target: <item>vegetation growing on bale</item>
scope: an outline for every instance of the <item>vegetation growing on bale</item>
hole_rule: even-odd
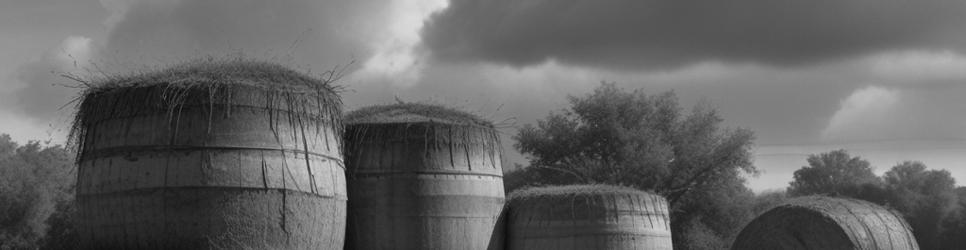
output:
[[[89,130],[100,121],[147,114],[166,114],[172,128],[177,128],[182,109],[195,105],[209,110],[209,122],[214,115],[231,115],[231,108],[225,109],[225,114],[213,114],[214,107],[239,105],[265,108],[272,118],[274,129],[283,118],[298,128],[293,131],[304,131],[309,125],[311,120],[320,121],[313,128],[320,131],[328,125],[341,130],[341,100],[333,83],[341,77],[343,72],[338,68],[325,72],[318,78],[303,74],[274,63],[241,59],[219,61],[210,59],[191,61],[152,72],[142,72],[126,75],[108,75],[88,80],[72,77],[85,86],[79,97],[74,120],[69,138],[69,145],[77,147],[78,161],[83,157]],[[296,132],[291,135],[275,135],[298,137]]]
[[[417,123],[422,122],[455,124],[458,125],[472,125],[491,128],[495,127],[491,122],[473,114],[455,109],[437,105],[422,103],[399,103],[390,105],[379,105],[364,107],[347,113],[344,118],[347,124],[386,123]]]
[[[507,198],[510,202],[535,198],[540,197],[570,197],[586,195],[605,194],[614,194],[618,195],[633,194],[638,194],[644,192],[635,188],[620,186],[597,184],[585,184],[583,185],[546,186],[544,187],[528,187],[517,190],[509,194]]]

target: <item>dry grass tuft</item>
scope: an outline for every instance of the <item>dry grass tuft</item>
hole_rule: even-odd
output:
[[[455,109],[442,106],[422,103],[399,103],[399,104],[371,106],[358,109],[348,113],[344,116],[347,124],[369,124],[392,123],[408,123],[429,122],[489,127],[493,127],[492,123],[472,114]]]
[[[540,187],[528,187],[513,192],[508,195],[508,201],[513,201],[524,200],[536,198],[565,197],[590,196],[604,194],[615,194],[619,195],[630,194],[639,194],[645,191],[638,190],[630,187],[596,184],[587,184],[585,185],[544,186]]]

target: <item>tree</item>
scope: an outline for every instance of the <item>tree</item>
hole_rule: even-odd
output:
[[[939,249],[942,233],[944,229],[944,221],[952,216],[957,206],[957,196],[955,188],[955,181],[947,170],[927,170],[926,166],[920,162],[906,161],[895,166],[883,176],[889,195],[889,205],[901,212],[912,227],[921,249]]]
[[[523,173],[528,183],[553,184],[599,183],[622,185],[658,192],[668,198],[672,211],[672,228],[675,232],[675,245],[683,239],[680,232],[695,223],[701,224],[702,239],[706,239],[710,229],[717,238],[713,245],[719,245],[735,225],[721,226],[711,218],[697,219],[698,211],[721,211],[728,210],[709,203],[701,197],[723,197],[738,196],[751,192],[745,188],[741,173],[758,173],[751,161],[750,149],[754,135],[746,129],[721,129],[721,119],[716,110],[705,104],[695,106],[689,114],[683,114],[673,91],[651,96],[639,90],[628,92],[610,83],[603,83],[589,95],[580,97],[569,96],[570,107],[549,115],[534,126],[530,124],[524,125],[515,137],[517,149],[530,157],[529,165]]]
[[[61,208],[70,206],[73,198],[74,164],[68,152],[61,146],[42,146],[39,142],[33,141],[21,146],[12,141],[8,134],[0,134],[0,249],[19,249],[40,247],[44,241],[55,241],[55,239],[45,240],[49,227],[48,219],[53,215],[62,212]],[[69,229],[57,228],[62,231],[69,231]]]
[[[881,184],[881,180],[874,174],[869,162],[858,157],[852,157],[845,149],[841,149],[817,155],[810,155],[807,159],[809,166],[805,166],[794,172],[794,180],[790,184],[788,191],[789,195],[796,196],[819,194],[834,196],[844,196],[860,198],[877,194],[876,190]]]
[[[957,198],[957,205],[953,212],[943,223],[944,230],[941,234],[941,245],[938,249],[951,250],[956,250],[966,246],[966,237],[962,237],[966,234],[966,187],[957,187],[955,191]]]

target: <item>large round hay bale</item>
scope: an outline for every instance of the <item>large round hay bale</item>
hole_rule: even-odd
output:
[[[795,199],[769,210],[752,221],[740,232],[731,249],[739,250],[792,249],[833,250],[917,250],[918,245],[907,223],[902,219],[900,214],[869,202],[859,200],[816,196]]]
[[[327,81],[308,77],[274,64],[243,61],[226,62],[193,62],[152,73],[107,79],[87,90],[83,95],[76,115],[72,141],[78,146],[77,227],[81,241],[80,249],[340,249],[344,238],[346,192],[341,151],[341,101]]]
[[[502,249],[502,226],[498,225],[504,201],[500,144],[497,132],[491,124],[471,115],[442,107],[422,104],[401,104],[363,108],[346,115],[346,158],[349,188],[349,223],[347,249],[460,249],[467,250]]]
[[[600,185],[573,185],[522,189],[510,194],[508,203],[507,240],[508,250],[522,250],[615,249],[668,250],[673,249],[669,221],[669,214],[666,200],[658,195],[629,188]]]

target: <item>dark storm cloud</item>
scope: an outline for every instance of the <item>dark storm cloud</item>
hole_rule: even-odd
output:
[[[486,61],[521,66],[536,64],[551,59],[571,64],[621,69],[640,69],[671,68],[703,61],[715,61],[772,64],[785,66],[809,64],[896,49],[939,49],[966,50],[966,30],[961,27],[966,21],[966,1],[956,0],[811,0],[736,0],[728,1],[694,0],[610,0],[595,1],[574,0],[452,0],[447,9],[434,15],[422,31],[425,44],[437,59],[449,61]]]
[[[266,59],[294,65],[327,68],[348,63],[353,60],[364,60],[372,53],[369,41],[382,30],[388,8],[386,0],[337,0],[331,1],[297,0],[267,1],[258,0],[158,1],[143,1],[135,1],[118,16],[105,41],[105,52],[101,57],[112,60],[119,56],[119,63],[163,61],[168,63],[208,55],[219,57],[227,54],[244,53],[246,57]]]

